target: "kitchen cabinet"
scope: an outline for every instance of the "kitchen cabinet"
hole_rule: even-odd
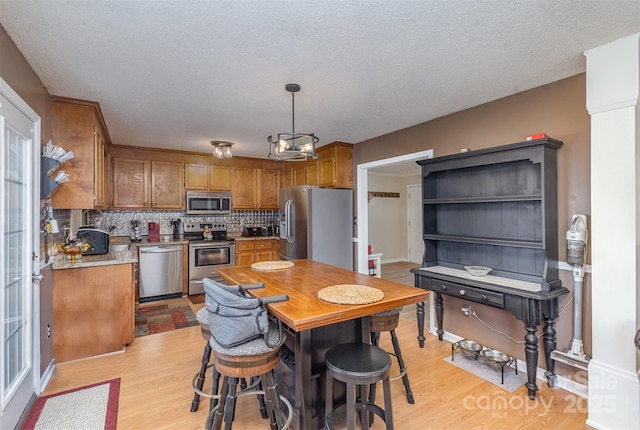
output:
[[[236,265],[250,265],[256,262],[255,257],[255,240],[237,240],[236,243]]]
[[[279,209],[280,171],[274,170],[258,169],[258,202],[257,209]]]
[[[250,265],[256,262],[279,260],[279,239],[268,239],[264,239],[246,240],[244,239],[236,241],[236,265]]]
[[[160,209],[184,209],[185,205],[184,200],[185,196],[184,187],[184,164],[180,163],[171,162],[151,161],[151,208]]]
[[[184,165],[181,163],[118,158],[113,158],[113,208],[122,209],[128,208],[133,209],[184,209]]]
[[[258,173],[257,169],[249,168],[231,168],[231,185],[232,209],[257,209],[257,181]]]
[[[317,149],[319,156],[318,160],[319,164],[319,184],[322,187],[339,188],[353,188],[352,173],[352,145],[347,143],[339,142],[335,142]]]
[[[278,251],[278,240],[265,239],[263,240],[256,240],[255,249],[255,262],[268,261],[279,260]]]
[[[300,164],[292,168],[293,182],[293,186],[298,186],[305,185],[307,184],[306,179],[306,167],[304,163],[303,162],[299,162]]]
[[[150,207],[150,187],[151,163],[149,160],[113,158],[113,208],[123,209],[144,208]]]
[[[98,103],[55,96],[52,99],[52,140],[56,145],[74,153],[74,158],[64,164],[64,170],[70,176],[70,181],[61,185],[51,199],[52,206],[57,209],[107,209],[109,205],[108,197],[109,193],[109,150],[110,142],[108,132]]]
[[[192,190],[219,191],[229,191],[231,188],[231,167],[196,164],[185,164],[185,168],[184,179],[185,189]]]
[[[237,210],[262,209],[278,209],[278,205],[280,184],[280,170],[245,168],[231,168],[231,186],[232,208]]]
[[[312,186],[320,186],[320,164],[318,159],[313,161],[308,161],[306,165],[306,181],[307,185]]]
[[[53,354],[57,363],[123,350],[123,346],[133,341],[135,324],[134,313],[134,269],[131,264],[109,265],[67,269],[53,271]]]

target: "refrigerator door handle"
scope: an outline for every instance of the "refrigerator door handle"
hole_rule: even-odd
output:
[[[294,204],[293,200],[289,200],[288,199],[286,208],[287,210],[287,240],[290,244],[294,243],[295,236],[292,231],[295,222],[292,221],[292,219],[294,211]]]

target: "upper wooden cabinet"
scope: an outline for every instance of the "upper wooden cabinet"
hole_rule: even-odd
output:
[[[151,162],[147,160],[129,159],[113,158],[113,208],[150,208],[150,182]]]
[[[335,142],[317,149],[319,156],[316,160],[310,160],[306,162],[292,163],[292,167],[284,171],[284,178],[282,187],[307,185],[334,188],[352,188],[353,184],[352,177],[352,145],[347,143],[339,142]]]
[[[352,145],[340,142],[336,142],[317,149],[319,155],[320,171],[320,179],[319,184],[321,187],[344,188],[352,188],[353,184],[352,177]]]
[[[280,171],[274,170],[258,169],[258,202],[257,209],[279,209]]]
[[[152,161],[151,174],[151,207],[158,209],[184,209],[184,200],[185,196],[184,187],[184,165],[181,163],[170,162]]]
[[[257,185],[258,169],[250,168],[231,168],[231,185],[232,209],[257,209],[258,200]]]
[[[200,164],[185,164],[184,179],[185,189],[190,190],[230,191],[231,187],[231,168],[229,167]]]
[[[70,181],[61,185],[52,196],[51,200],[53,208],[62,209],[108,209],[109,184],[108,175],[110,139],[98,103],[55,96],[52,101],[52,142],[68,151],[73,151],[75,157],[64,164],[64,170],[70,176]]]
[[[113,208],[130,208],[179,209],[184,209],[184,165],[180,163],[133,159],[113,158]]]

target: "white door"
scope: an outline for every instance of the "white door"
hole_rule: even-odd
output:
[[[408,224],[407,231],[408,257],[408,261],[412,263],[421,263],[423,259],[424,249],[422,222],[422,189],[421,185],[409,185],[407,188],[407,204]]]
[[[37,389],[37,381],[34,366],[34,347],[38,326],[34,319],[34,300],[32,292],[38,288],[31,276],[39,273],[39,262],[37,254],[39,237],[38,230],[38,184],[34,180],[36,168],[39,169],[40,118],[0,78],[0,164],[1,168],[0,197],[0,234],[2,241],[0,248],[0,271],[3,289],[0,295],[0,412],[0,428],[13,429]]]

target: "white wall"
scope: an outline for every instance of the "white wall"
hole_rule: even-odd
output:
[[[373,248],[372,253],[383,253],[382,262],[407,261],[407,184],[419,184],[419,175],[409,177],[384,175],[370,172],[368,176],[368,192],[389,192],[400,193],[400,198],[380,197],[373,197],[368,204],[368,233],[369,243]]]

